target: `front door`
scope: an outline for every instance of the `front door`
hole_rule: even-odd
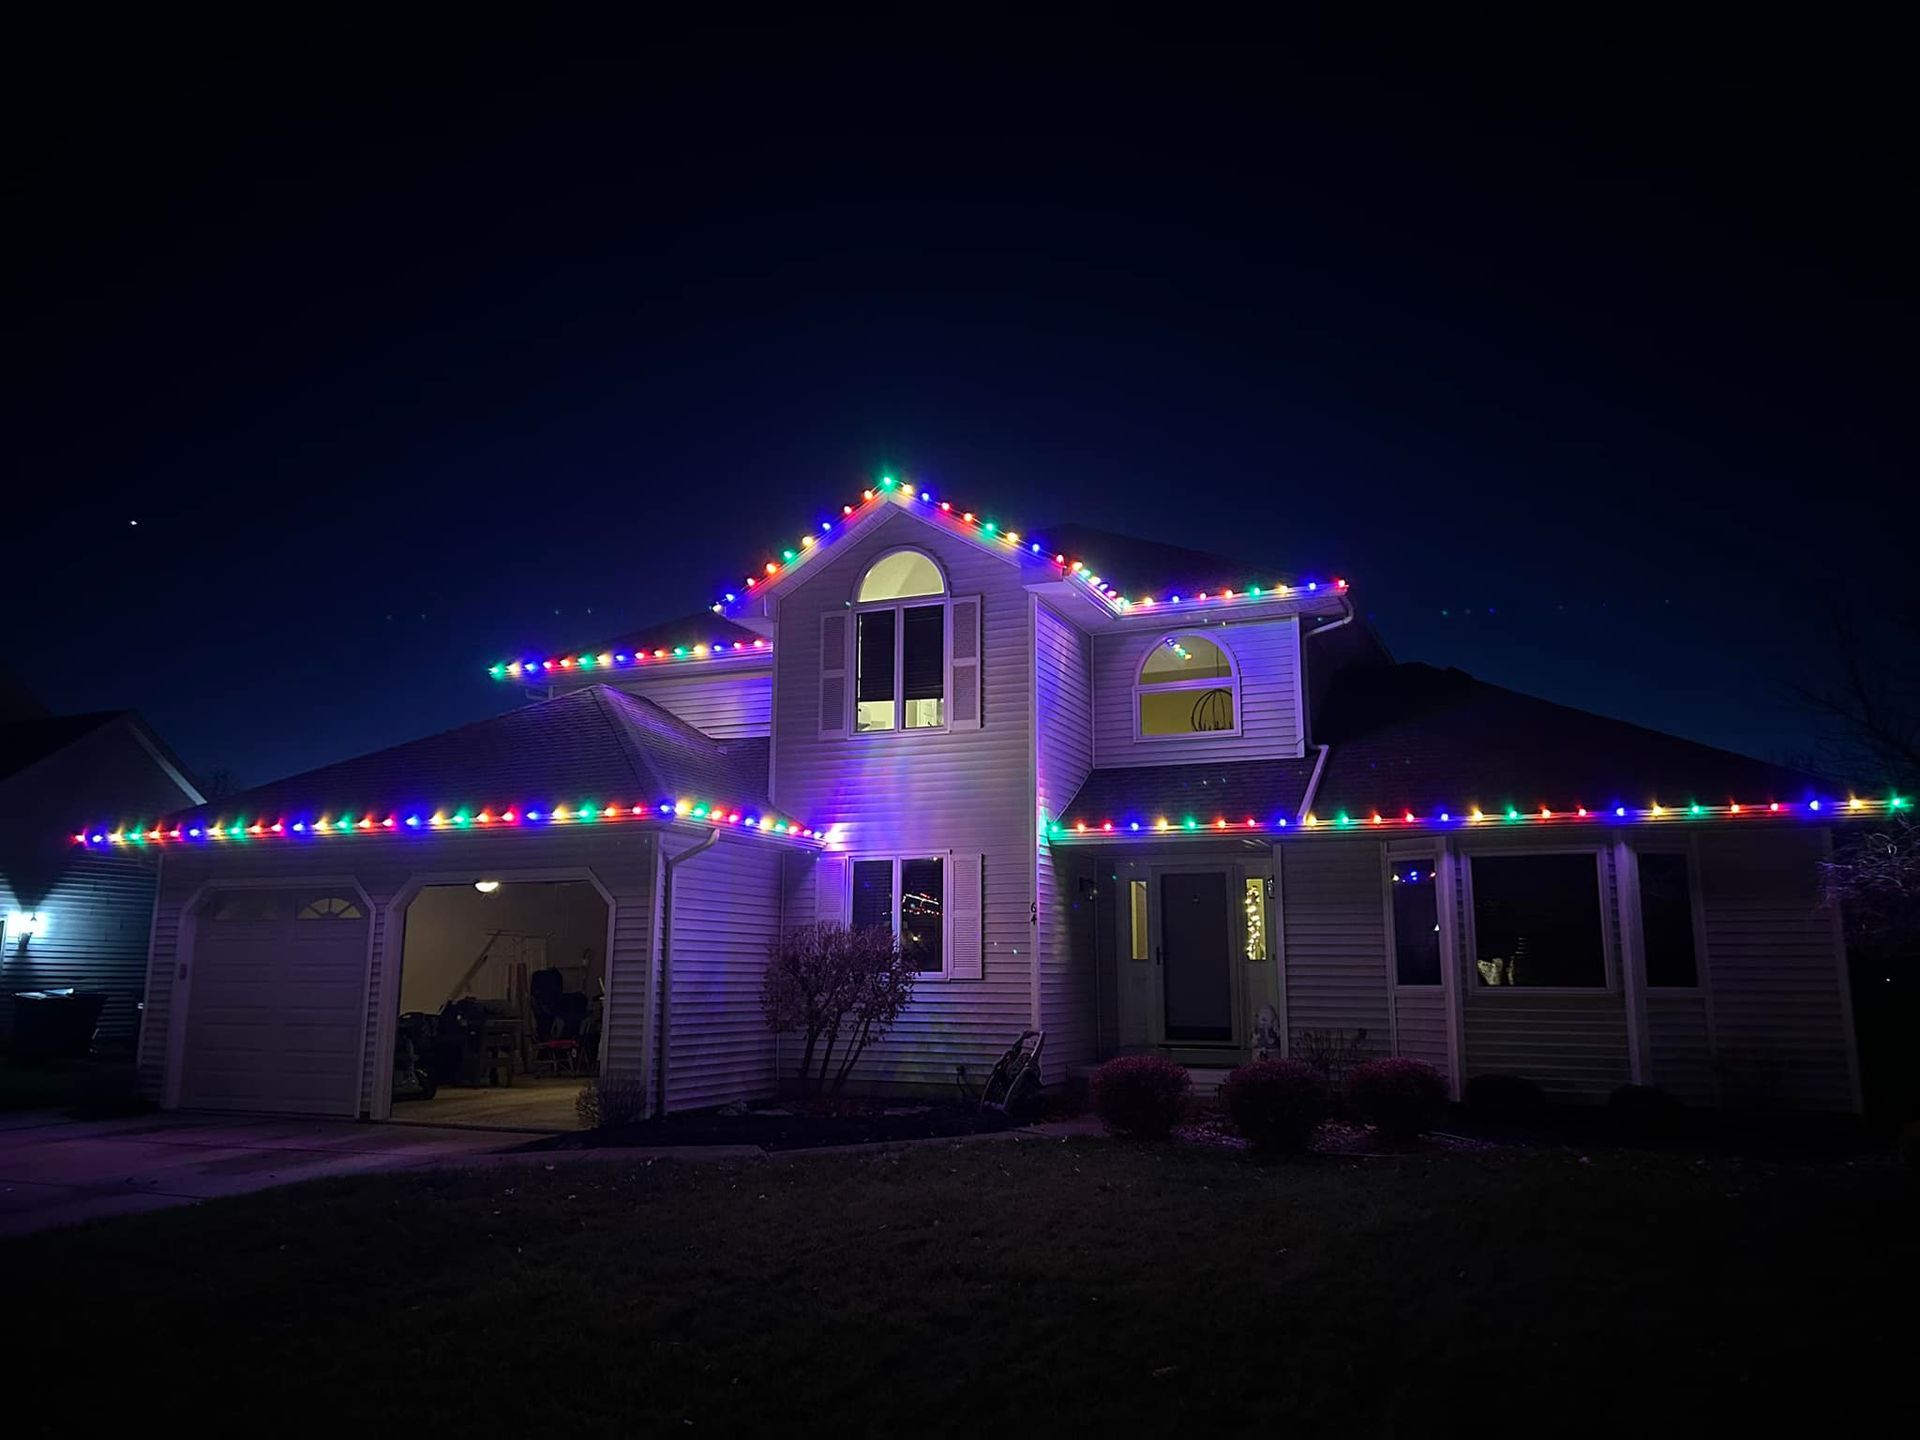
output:
[[[1168,1044],[1232,1044],[1235,1040],[1232,953],[1233,934],[1228,871],[1221,869],[1163,871],[1159,877],[1159,914],[1162,1015],[1162,1041]]]

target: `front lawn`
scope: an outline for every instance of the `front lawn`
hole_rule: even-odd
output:
[[[323,1182],[0,1245],[10,1314],[10,1421],[71,1432],[164,1418],[216,1433],[309,1433],[365,1425],[369,1434],[815,1433],[1016,1435],[1042,1427],[1127,1434],[1659,1431],[1805,1420],[1827,1430],[1906,1408],[1917,1246],[1913,1182],[1883,1167],[1769,1165],[1668,1156],[1560,1153],[1264,1164],[1186,1147],[1006,1140],[873,1154],[743,1162],[590,1163]]]

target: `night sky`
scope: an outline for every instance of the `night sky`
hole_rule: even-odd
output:
[[[1844,586],[1866,605],[1909,598],[1915,317],[1913,179],[1893,37],[1834,28],[1543,30],[1463,23],[1179,34],[1099,17],[1042,25],[968,10],[949,32],[913,35],[850,16],[783,31],[601,33],[584,24],[403,33],[390,21],[289,33],[128,29],[90,12],[86,32],[22,37],[9,62],[10,486],[5,664],[56,710],[137,706],[193,767],[254,783],[492,713],[518,698],[483,672],[506,654],[583,644],[703,606],[887,466],[1028,531],[1068,520],[1271,561],[1276,571],[1344,575],[1394,653],[1773,759],[1806,754],[1811,738],[1785,691],[1821,666],[1820,596]]]

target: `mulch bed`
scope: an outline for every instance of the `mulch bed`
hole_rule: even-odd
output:
[[[530,1150],[668,1146],[752,1146],[774,1151],[936,1138],[954,1138],[1000,1131],[1025,1122],[959,1105],[913,1105],[843,1102],[831,1106],[734,1108],[678,1114],[644,1122],[552,1136],[521,1147]]]

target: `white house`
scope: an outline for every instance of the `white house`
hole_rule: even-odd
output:
[[[1810,1109],[1858,1108],[1839,917],[1819,904],[1815,872],[1833,824],[1906,802],[1848,794],[1814,778],[1418,665],[1395,665],[1358,615],[1345,580],[1250,571],[1208,555],[1086,530],[1037,534],[890,478],[831,515],[705,611],[580,653],[502,660],[492,674],[534,702],[481,723],[273,784],[209,809],[88,826],[78,844],[159,856],[160,885],[141,1058],[144,1081],[166,1104],[388,1116],[397,1016],[468,994],[524,1009],[528,973],[554,968],[594,1005],[602,1072],[632,1075],[656,1110],[680,1110],[767,1094],[789,1063],[759,1018],[764,948],[785,926],[820,916],[896,926],[923,970],[910,1013],[860,1066],[862,1083],[950,1096],[960,1066],[976,1081],[1024,1027],[1045,1029],[1048,1079],[1123,1051],[1160,1050],[1197,1065],[1235,1064],[1266,1022],[1293,1048],[1314,1032],[1432,1061],[1458,1089],[1477,1073],[1523,1074],[1560,1099],[1596,1099],[1633,1080],[1706,1102],[1756,1095]],[[564,943],[490,908],[535,886],[546,909],[575,906]]]

